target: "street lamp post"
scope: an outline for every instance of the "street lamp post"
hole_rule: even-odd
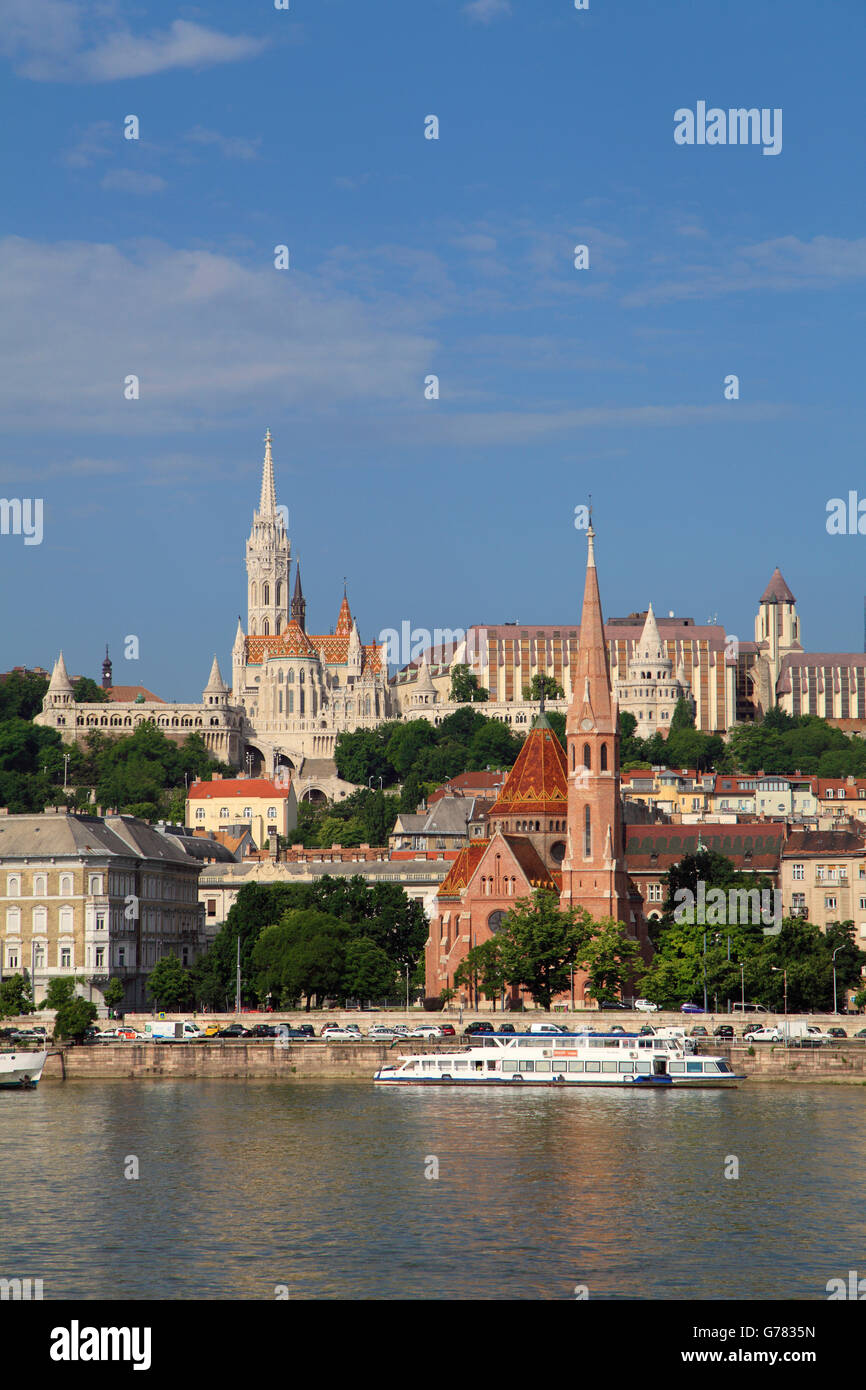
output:
[[[786,1044],[788,1039],[787,1008],[787,968],[771,967],[771,970],[776,973],[783,973],[784,1001],[785,1029],[785,1034]]]
[[[707,944],[706,931],[703,935],[703,997],[704,1013],[707,1014],[707,982],[706,959]]]
[[[745,1010],[744,1007],[745,1003],[744,992],[744,962],[739,962],[741,974],[741,1006],[744,1014]]]
[[[841,945],[832,952],[833,984],[833,1010],[834,1018],[837,1014],[837,975],[835,961],[838,951],[842,949]]]

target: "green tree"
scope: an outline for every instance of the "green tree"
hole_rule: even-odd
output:
[[[124,987],[120,979],[116,977],[111,977],[103,993],[104,1002],[109,1009],[113,1010],[118,1009],[124,998]]]
[[[581,966],[588,974],[591,994],[598,1001],[615,998],[627,988],[631,988],[645,974],[638,943],[627,935],[625,924],[610,917],[596,920],[591,935],[585,945],[580,962]]]
[[[467,765],[468,770],[479,770],[489,767],[510,767],[515,761],[522,746],[522,740],[512,733],[504,721],[494,719],[486,721],[486,726],[478,731],[472,738]]]
[[[91,1002],[76,996],[61,1004],[56,1013],[54,1028],[55,1037],[80,1041],[98,1015],[97,1006]]]
[[[73,684],[73,700],[77,703],[107,703],[110,697],[106,691],[90,677],[79,677]]]
[[[190,971],[182,966],[177,956],[170,954],[161,958],[147,977],[146,990],[157,1008],[164,1010],[177,1010],[187,1007],[191,1002],[193,995],[192,981]]]
[[[12,718],[29,721],[41,711],[44,698],[49,683],[47,678],[34,673],[27,675],[12,671],[0,681],[0,723]]]
[[[459,986],[468,988],[474,994],[476,990],[492,1001],[494,1013],[497,999],[501,997],[507,982],[498,935],[470,949],[454,973],[454,983]]]
[[[274,996],[282,1006],[306,995],[306,1011],[310,1011],[314,997],[319,1008],[326,998],[345,996],[346,950],[352,935],[350,926],[327,914],[313,909],[289,911],[279,923],[265,929],[253,949],[254,984],[259,1000]]]
[[[552,890],[536,889],[530,899],[521,899],[505,917],[497,938],[506,979],[531,991],[534,1001],[549,1010],[553,996],[563,992],[569,987],[572,972],[587,944],[592,922],[590,915],[583,908],[561,911],[557,894]]]
[[[541,673],[537,673],[532,676],[530,683],[523,690],[523,698],[528,701],[539,702],[543,696],[545,700],[563,699],[565,694],[562,685],[551,676]]]
[[[393,998],[397,990],[395,965],[385,952],[368,937],[359,937],[348,942],[345,951],[345,967],[342,986],[346,996],[363,1001]]]
[[[680,697],[677,701],[670,723],[671,732],[678,730],[695,729],[695,710],[692,701],[684,697]]]
[[[413,720],[403,724],[396,726],[388,742],[386,752],[389,761],[401,779],[405,778],[416,763],[421,750],[436,745],[437,740],[436,731],[427,720]]]
[[[0,1017],[14,1017],[27,1014],[33,1011],[32,984],[26,971],[11,976],[0,983]]]
[[[49,981],[45,997],[39,1008],[57,1010],[72,1000],[75,996],[76,977],[54,977]]]
[[[469,670],[467,665],[456,664],[452,669],[449,698],[452,702],[461,703],[471,703],[486,702],[489,698],[489,693],[486,688],[480,685],[477,676]]]
[[[413,768],[406,777],[402,789],[399,808],[401,813],[415,814],[418,806],[422,801],[424,796],[422,783],[417,773]]]

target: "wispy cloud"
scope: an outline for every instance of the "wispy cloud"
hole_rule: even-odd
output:
[[[820,236],[806,242],[792,235],[734,249],[714,257],[711,263],[702,261],[684,264],[680,274],[638,288],[623,296],[622,303],[627,307],[639,307],[673,301],[716,297],[732,293],[832,288],[841,284],[866,277],[866,238],[851,240]]]
[[[105,82],[149,76],[176,69],[197,68],[247,59],[261,52],[268,41],[241,35],[228,35],[189,20],[176,19],[165,30],[144,34],[132,33],[112,3],[87,6],[77,0],[0,0],[0,54],[12,60],[19,75],[38,81],[78,81]]]
[[[99,121],[91,124],[82,131],[76,133],[74,146],[63,155],[63,162],[68,166],[74,168],[86,168],[118,151],[121,136],[118,126],[108,121]]]
[[[167,187],[166,181],[157,175],[130,169],[120,169],[107,172],[101,180],[101,186],[104,190],[146,195],[161,192]]]
[[[253,139],[235,136],[227,136],[217,131],[200,126],[196,126],[186,134],[185,139],[190,142],[210,146],[215,146],[227,159],[256,160],[260,155],[261,137]]]
[[[471,19],[477,22],[488,24],[501,17],[508,15],[512,12],[510,0],[472,0],[464,8],[464,13]]]

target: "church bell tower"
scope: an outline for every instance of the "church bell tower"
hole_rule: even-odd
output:
[[[248,634],[252,636],[276,635],[287,626],[289,613],[289,580],[291,548],[282,513],[276,505],[270,430],[266,434],[260,501],[258,510],[254,512],[253,525],[246,549],[246,562],[248,581]]]

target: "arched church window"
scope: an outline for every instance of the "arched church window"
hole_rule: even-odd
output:
[[[264,619],[262,626],[262,635],[269,635],[269,623],[268,619]]]
[[[265,583],[262,589],[262,602],[263,606],[268,606],[270,603],[270,588],[269,584]]]
[[[289,668],[287,672],[286,678],[288,683],[294,683],[294,672],[293,668]]]
[[[573,743],[571,749],[571,770],[574,771],[575,769],[575,748]]]
[[[591,769],[591,750],[589,745],[585,743],[583,750],[583,761],[585,769]]]
[[[302,667],[299,671],[298,676],[299,681],[302,685],[304,683],[305,675],[304,670]]]
[[[592,853],[591,838],[591,815],[589,806],[585,806],[584,829],[584,856],[589,859]]]
[[[601,746],[600,757],[600,770],[605,772],[608,768],[608,759],[607,744],[603,743]]]
[[[282,583],[278,582],[276,586],[276,605],[280,606],[282,599]]]
[[[284,678],[284,674],[282,669],[278,669],[278,683],[282,683]]]

